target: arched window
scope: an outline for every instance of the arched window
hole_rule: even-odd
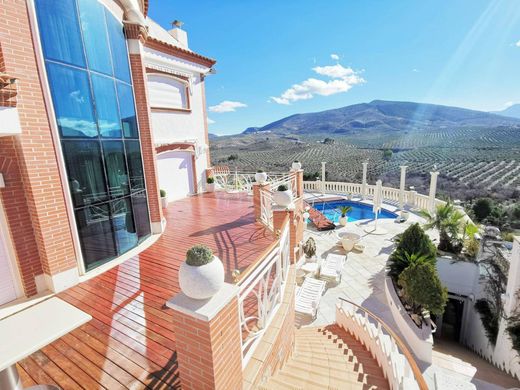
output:
[[[157,109],[190,110],[189,103],[188,83],[184,80],[173,76],[153,73],[147,73],[147,84],[151,109]]]
[[[122,24],[97,0],[35,0],[38,22],[49,85],[64,157],[85,268],[89,270],[128,251],[150,235],[150,225],[139,138],[128,55]]]

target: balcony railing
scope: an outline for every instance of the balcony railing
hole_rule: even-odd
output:
[[[280,306],[282,301],[290,265],[290,251],[289,220],[287,217],[279,233],[279,237],[266,251],[257,262],[253,264],[238,278],[239,294],[238,302],[239,306],[239,320],[241,328],[241,342],[243,367],[247,364],[266,330]]]
[[[339,298],[336,315],[336,322],[363,344],[377,361],[390,385],[391,390],[399,390],[403,389],[412,390],[418,389],[423,390],[428,390],[425,380],[413,356],[407,347],[397,334],[379,317],[367,309],[343,298]]]

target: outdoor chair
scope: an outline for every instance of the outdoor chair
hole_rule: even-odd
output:
[[[302,285],[297,290],[295,301],[295,312],[306,315],[310,315],[313,319],[316,318],[317,312],[319,305],[320,299],[324,292],[327,284],[323,281],[318,280],[311,277],[306,277]]]
[[[340,283],[341,279],[342,271],[346,258],[346,255],[333,254],[329,254],[321,266],[320,271],[320,278],[322,281],[334,283]]]

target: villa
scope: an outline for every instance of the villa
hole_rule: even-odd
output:
[[[445,291],[442,311],[412,308],[401,279],[387,274],[389,259],[406,230],[428,225],[427,210],[432,216],[447,203],[436,198],[437,171],[433,170],[428,196],[406,188],[406,167],[402,165],[400,189],[367,183],[367,162],[363,163],[362,183],[326,182],[325,163],[319,181],[303,181],[304,165],[295,162],[283,172],[239,172],[210,162],[204,79],[213,75],[216,61],[189,49],[187,33],[176,20],[168,32],[147,16],[148,0],[0,0],[0,389],[16,389],[45,384],[51,389],[450,389],[498,389],[519,386],[520,367],[509,329],[520,299],[520,241],[516,237],[513,246],[504,243],[491,228],[473,234],[477,248],[471,261],[463,261],[449,251],[435,252],[433,269]],[[499,305],[504,316],[496,320],[496,337],[492,340],[476,304],[487,300]],[[498,302],[489,297],[487,266],[497,255],[504,266]],[[443,229],[426,229],[426,241],[441,245]],[[466,228],[472,220],[458,208]]]

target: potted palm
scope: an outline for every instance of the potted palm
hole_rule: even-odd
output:
[[[296,171],[301,169],[302,166],[300,161],[296,160],[294,161],[293,161],[292,165],[292,169]]]
[[[206,181],[206,188],[208,192],[214,192],[215,190],[215,181],[213,177],[208,177]]]
[[[168,200],[166,191],[162,189],[160,189],[160,195],[162,208],[167,208],[168,206]]]
[[[348,221],[347,215],[352,209],[352,207],[350,206],[345,205],[338,208],[341,215],[339,219],[339,224],[342,226],[346,226],[346,225]]]
[[[273,200],[276,204],[280,206],[285,207],[289,206],[292,202],[293,200],[293,196],[292,192],[288,187],[287,185],[283,184],[278,186],[277,190],[273,192]]]
[[[315,257],[316,253],[316,244],[315,240],[311,237],[309,237],[305,243],[303,247],[303,250],[306,257],[307,261],[311,261]]]
[[[210,298],[218,292],[223,285],[225,276],[223,264],[219,258],[214,255],[210,248],[204,245],[194,245],[186,252],[186,259],[181,265],[179,271],[179,284],[181,289],[184,294],[193,299],[197,299],[201,300]]]
[[[255,181],[259,183],[260,184],[265,184],[267,181],[267,174],[264,170],[260,169],[255,173]]]

